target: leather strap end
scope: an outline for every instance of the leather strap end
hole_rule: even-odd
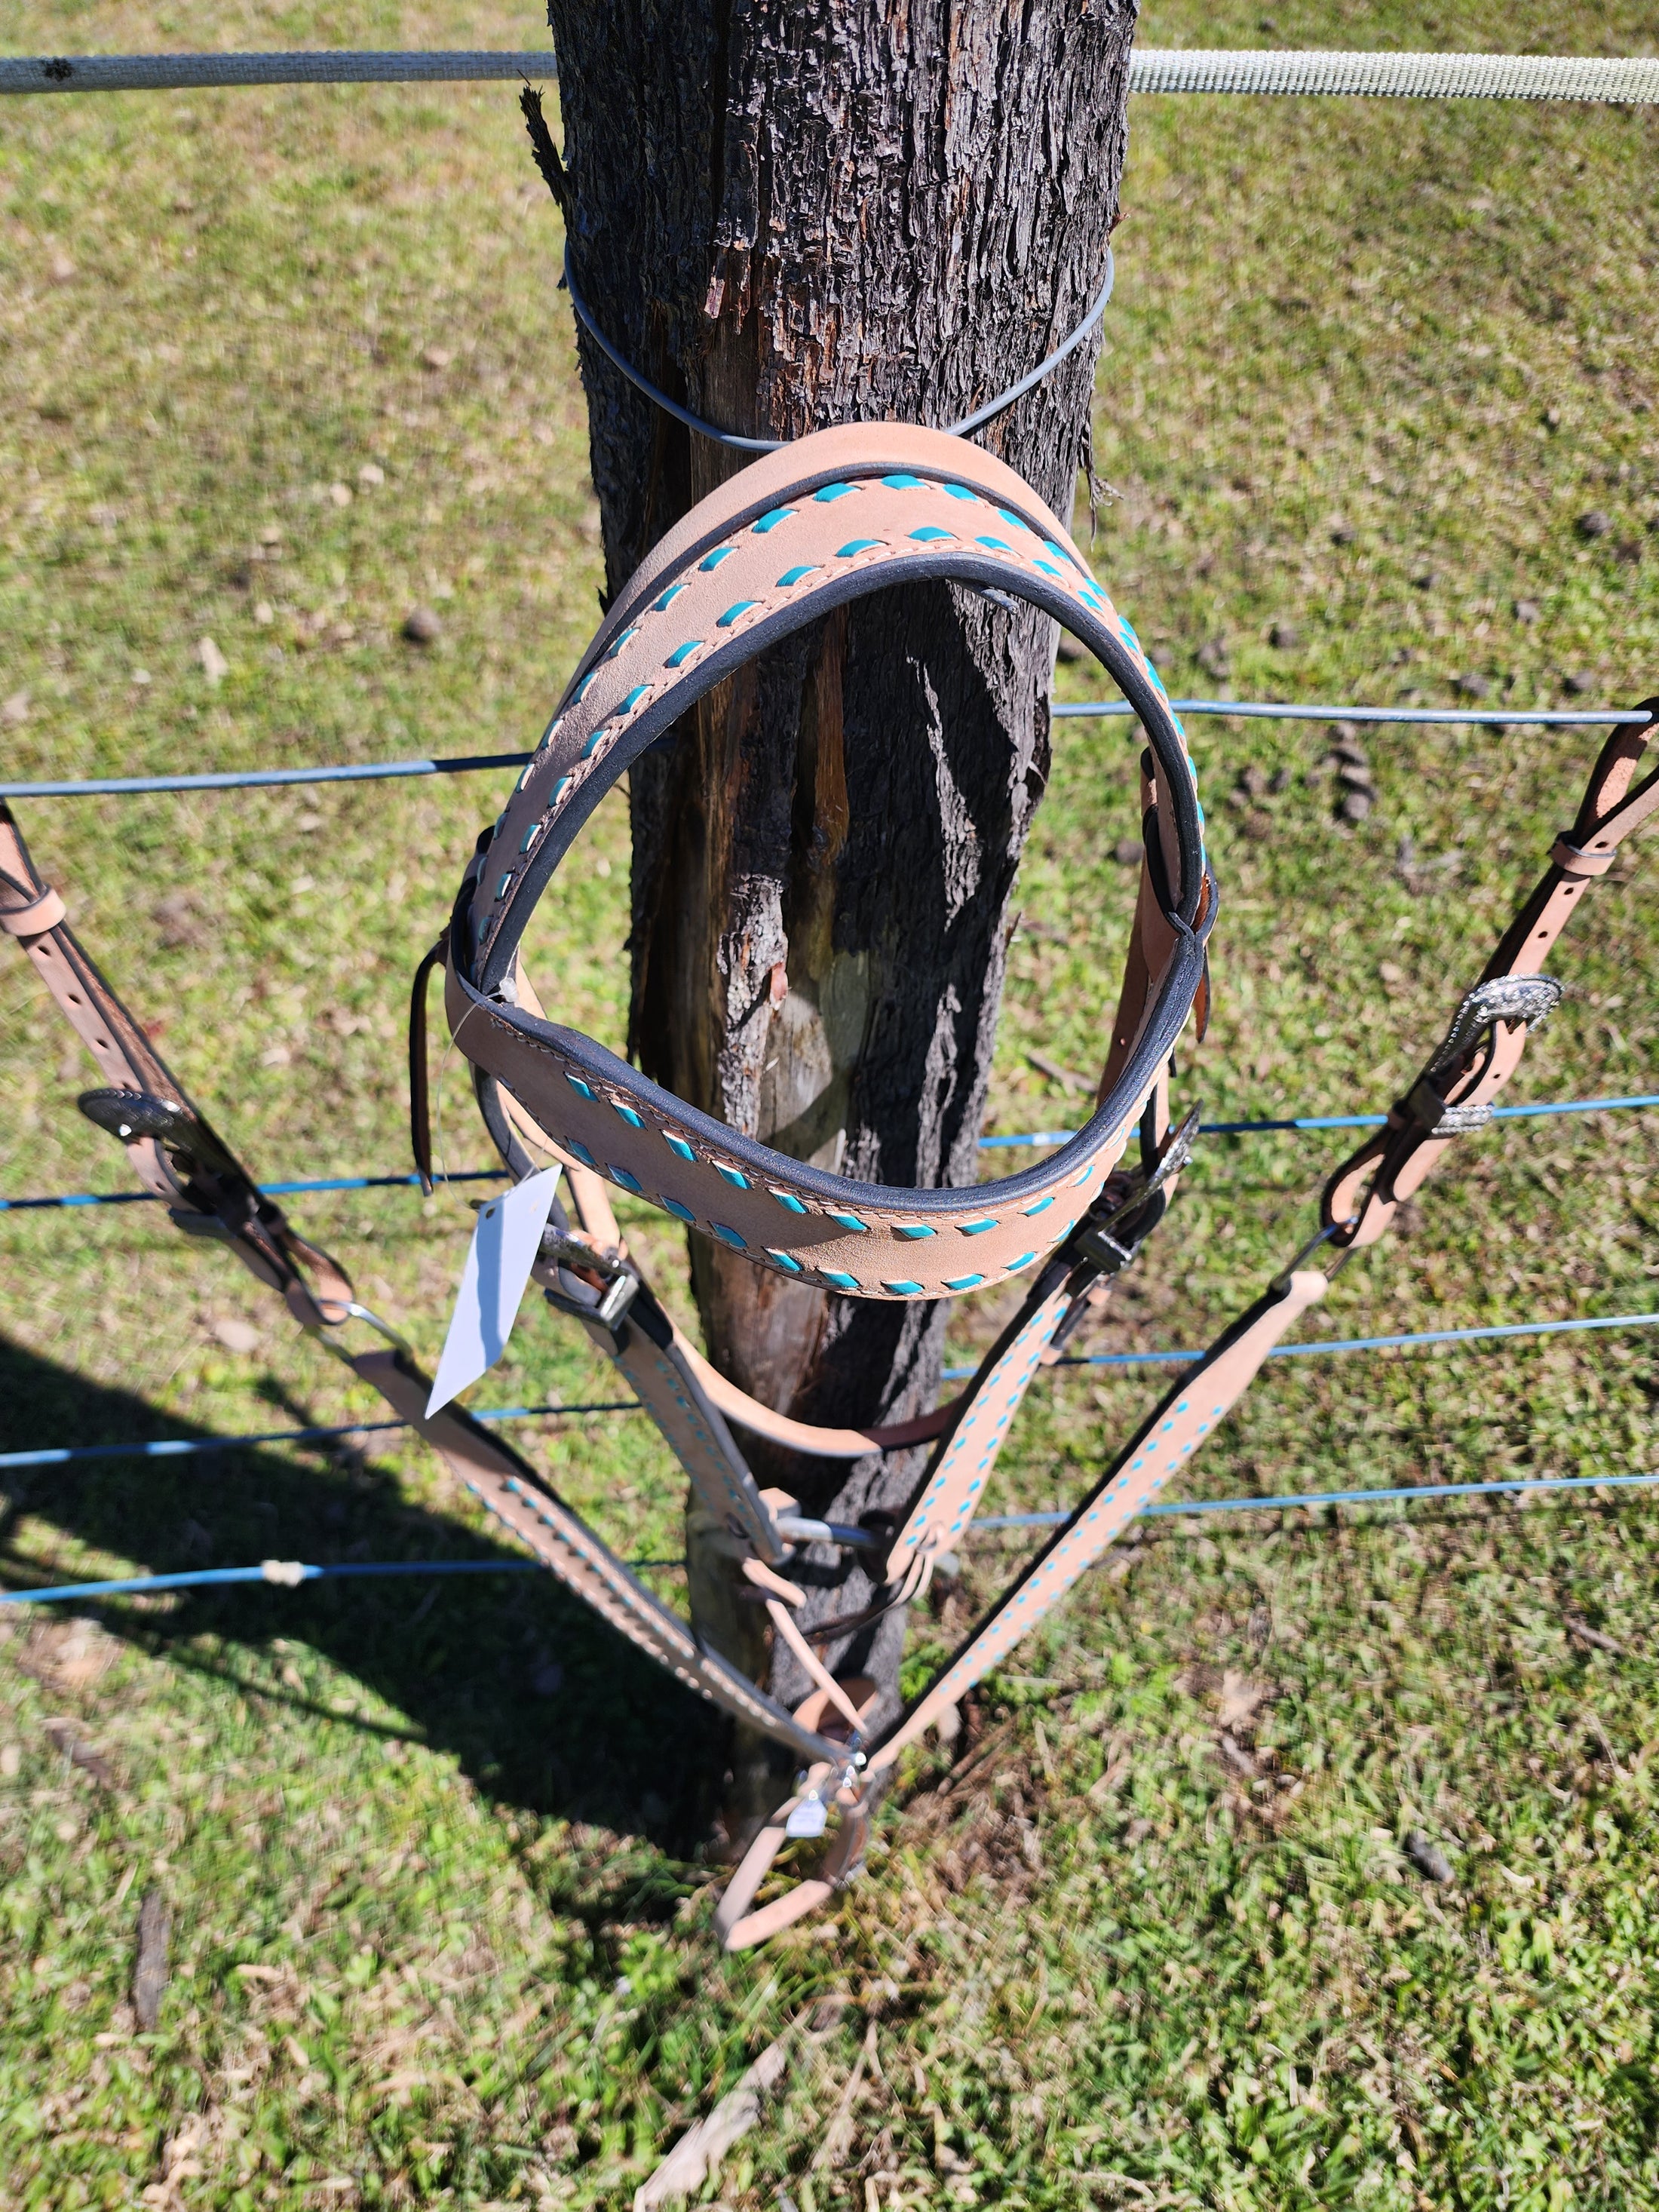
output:
[[[411,993],[409,1030],[410,1124],[414,1162],[424,1195],[433,1194],[427,1030],[427,998],[429,976],[434,966],[447,961],[449,932],[447,925],[435,943],[417,964]]]
[[[1604,876],[1612,868],[1617,857],[1617,848],[1602,853],[1585,852],[1572,843],[1564,836],[1556,840],[1551,849],[1550,858],[1553,865],[1565,875],[1573,879],[1594,879]]]
[[[64,900],[56,890],[49,886],[33,902],[21,908],[0,908],[0,931],[19,939],[40,935],[61,925],[67,919]]]

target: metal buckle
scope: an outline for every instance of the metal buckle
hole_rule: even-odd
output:
[[[344,1319],[355,1319],[366,1324],[399,1352],[413,1362],[417,1358],[413,1346],[401,1333],[372,1310],[355,1300],[346,1304]],[[331,1332],[343,1326],[343,1322],[336,1323],[306,1324],[304,1332],[349,1369],[354,1366],[351,1355]]]
[[[1489,1124],[1494,1110],[1492,1104],[1448,1105],[1427,1076],[1419,1079],[1404,1103],[1405,1110],[1423,1132],[1440,1138],[1474,1133]]]
[[[1132,1261],[1139,1246],[1156,1223],[1157,1216],[1126,1243],[1110,1232],[1138,1214],[1189,1161],[1200,1127],[1201,1106],[1195,1105],[1168,1137],[1152,1170],[1135,1174],[1131,1187],[1121,1200],[1098,1218],[1086,1217],[1073,1242],[1077,1251],[1107,1274],[1116,1274]]]
[[[159,1098],[142,1091],[108,1088],[87,1091],[77,1097],[76,1106],[85,1117],[128,1146],[150,1139],[185,1155],[198,1166],[210,1173],[242,1178],[243,1170],[182,1101]]]
[[[1115,1274],[1131,1263],[1135,1255],[1136,1245],[1125,1245],[1114,1237],[1103,1222],[1085,1226],[1077,1237],[1077,1249],[1080,1255],[1091,1261],[1105,1273]],[[1121,1218],[1121,1210],[1110,1218]]]
[[[563,1270],[597,1273],[605,1278],[605,1286],[590,1305],[555,1286],[544,1285],[544,1297],[556,1309],[583,1321],[598,1319],[614,1336],[641,1285],[641,1279],[618,1254],[593,1247],[570,1235],[550,1227],[544,1234],[539,1255],[541,1262]]]
[[[1346,1224],[1332,1223],[1321,1227],[1310,1237],[1283,1269],[1271,1279],[1269,1288],[1282,1293],[1288,1290],[1291,1278],[1316,1251],[1335,1237]],[[1328,1279],[1334,1279],[1352,1255],[1351,1249],[1344,1250],[1331,1270]]]
[[[1441,1092],[1438,1078],[1463,1070],[1474,1048],[1486,1042],[1498,1022],[1519,1023],[1529,1030],[1540,1025],[1560,1004],[1564,987],[1553,977],[1539,975],[1498,977],[1474,988],[1462,1001],[1441,1044],[1399,1108],[1423,1133],[1446,1138],[1480,1130],[1492,1119],[1491,1103],[1449,1104]]]

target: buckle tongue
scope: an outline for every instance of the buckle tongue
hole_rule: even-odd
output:
[[[1447,1103],[1440,1084],[1465,1072],[1474,1051],[1486,1042],[1498,1023],[1520,1024],[1529,1030],[1541,1024],[1557,1008],[1564,994],[1561,983],[1546,975],[1499,976],[1474,988],[1460,1004],[1443,1041],[1400,1107],[1401,1113],[1426,1133],[1445,1138],[1480,1130],[1491,1121],[1494,1108],[1489,1103]]]
[[[559,1286],[544,1285],[544,1293],[550,1305],[583,1320],[598,1319],[614,1336],[641,1286],[641,1279],[619,1253],[595,1247],[550,1225],[544,1233],[538,1262],[559,1270]],[[573,1278],[580,1290],[587,1293],[592,1304],[563,1287]],[[603,1279],[602,1287],[597,1290],[581,1278],[596,1273]]]
[[[1130,1263],[1143,1240],[1161,1218],[1167,1201],[1163,1199],[1164,1188],[1187,1166],[1200,1128],[1201,1106],[1195,1105],[1170,1134],[1151,1170],[1135,1173],[1125,1194],[1103,1214],[1086,1216],[1073,1242],[1076,1250],[1105,1273],[1116,1274]],[[1121,1227],[1127,1232],[1124,1238],[1112,1233]]]

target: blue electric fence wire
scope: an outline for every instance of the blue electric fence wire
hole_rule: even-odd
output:
[[[1267,1356],[1273,1359],[1344,1354],[1376,1350],[1642,1327],[1659,1324],[1659,1312],[1509,1324],[1498,1324],[1275,1346]],[[1205,1357],[1201,1349],[1137,1352],[1063,1357],[1053,1364],[1060,1367],[1128,1367],[1158,1364],[1187,1365]],[[966,1366],[945,1369],[944,1380],[954,1381],[969,1379],[978,1370]]]
[[[473,1561],[359,1562],[327,1565],[272,1561],[280,1572],[268,1572],[264,1565],[198,1571],[74,1583],[41,1589],[0,1593],[0,1605],[58,1601],[90,1597],[141,1595],[180,1589],[264,1583],[274,1587],[295,1587],[303,1583],[323,1579],[436,1577],[539,1573],[549,1571],[532,1559]],[[643,1559],[626,1563],[635,1570],[682,1567],[681,1560]]]
[[[0,781],[0,798],[33,798],[128,795],[370,781],[469,773],[525,765],[535,756],[530,752],[422,759],[377,763],[55,781]]]
[[[269,1197],[374,1188],[419,1188],[420,1177],[413,1175],[325,1178],[274,1182],[262,1187],[263,1194]],[[0,1212],[158,1202],[154,1193],[140,1190],[104,1194],[84,1193],[10,1200],[0,1199]],[[434,1182],[455,1183],[502,1180],[506,1170],[499,1168],[434,1176]]]
[[[44,1603],[114,1595],[136,1595],[182,1589],[263,1583],[273,1587],[290,1587],[320,1579],[409,1577],[537,1573],[548,1571],[533,1560],[360,1562],[325,1566],[301,1563],[271,1562],[280,1571],[272,1574],[263,1565],[85,1582],[32,1589],[0,1592],[0,1605]],[[1495,1481],[1186,1501],[1158,1501],[1140,1508],[1142,1516],[1187,1518],[1213,1514],[1402,1503],[1486,1494],[1622,1489],[1659,1485],[1659,1473],[1638,1475],[1561,1478],[1518,1478]],[[1059,1511],[981,1516],[972,1533],[1062,1526],[1073,1516]],[[629,1563],[635,1571],[684,1568],[683,1559],[640,1559]]]
[[[0,1605],[148,1593],[265,1582],[276,1586],[291,1587],[301,1582],[349,1576],[443,1575],[538,1571],[536,1561],[362,1563],[329,1567],[295,1563],[291,1571],[279,1577],[267,1574],[262,1566],[206,1570],[67,1584],[42,1589],[0,1593]]]
[[[403,1420],[303,1428],[223,1437],[162,1439],[143,1443],[44,1449],[0,1455],[0,1470],[53,1465],[127,1456],[154,1458],[192,1456],[274,1443],[317,1442],[402,1431],[414,1425]],[[475,1409],[471,1418],[486,1421],[506,1421],[564,1415],[629,1413],[641,1410],[636,1401]]]
[[[1374,1114],[1249,1120],[1201,1123],[1200,1133],[1212,1135],[1279,1132],[1308,1132],[1385,1126],[1387,1115]],[[1493,1109],[1493,1120],[1514,1120],[1604,1110],[1641,1109],[1659,1106],[1659,1094],[1632,1094],[1580,1100],[1548,1102]],[[1070,1141],[1076,1131],[1043,1131],[983,1137],[979,1141],[981,1150],[1058,1146]]]
[[[1307,1132],[1384,1126],[1386,1115],[1365,1115],[1251,1120],[1201,1124],[1201,1133],[1215,1135],[1280,1132]],[[1572,1101],[1549,1102],[1494,1109],[1493,1118],[1504,1120],[1616,1110],[1650,1109],[1659,1105],[1659,1094],[1636,1094]],[[419,1177],[411,1175],[339,1177],[273,1182],[261,1188],[270,1197],[374,1188],[418,1188]],[[0,1200],[0,1212],[156,1202],[154,1194],[143,1190],[102,1194],[80,1193]],[[981,1150],[1054,1147],[1067,1143],[1075,1132],[1042,1131],[981,1137]],[[435,1181],[456,1183],[501,1180],[506,1170],[497,1168],[437,1176]]]
[[[0,798],[62,798],[131,795],[380,781],[523,767],[534,755],[520,752],[340,766],[44,781],[0,780]],[[1378,708],[1191,698],[1172,701],[1173,708],[1184,714],[1427,725],[1443,724],[1502,726],[1598,726],[1620,724],[1649,726],[1655,718],[1646,708],[1561,710],[1457,709],[1416,707]],[[1050,709],[1056,718],[1129,717],[1133,711],[1124,700],[1057,703]]]
[[[1318,1492],[1251,1498],[1155,1502],[1140,1508],[1141,1516],[1173,1517],[1348,1504],[1377,1504],[1486,1494],[1628,1488],[1659,1485],[1659,1472],[1636,1475],[1600,1475],[1565,1478],[1519,1478],[1480,1482],[1334,1492]],[[980,1517],[974,1526],[981,1530],[1056,1527],[1072,1519],[1071,1514],[1062,1511]]]
[[[227,1437],[155,1440],[152,1442],[51,1448],[0,1455],[0,1470],[59,1465],[125,1456],[155,1458],[202,1455],[283,1443],[308,1443],[402,1431],[413,1424],[387,1420]],[[1644,1313],[1333,1340],[1273,1347],[1269,1358],[1313,1357],[1385,1349],[1652,1326],[1659,1322],[1659,1313]],[[642,1409],[635,1401],[477,1409],[473,1417],[484,1421],[636,1413]],[[1169,1350],[1066,1357],[1055,1363],[1060,1367],[1106,1367],[1190,1364],[1204,1356],[1194,1350]],[[945,1370],[945,1380],[968,1380],[977,1370],[963,1366]]]

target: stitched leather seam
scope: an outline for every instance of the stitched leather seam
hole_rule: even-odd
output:
[[[1114,626],[1135,663],[1167,704],[1168,694],[1131,626],[1086,571],[1080,572],[1062,555],[1060,567],[1040,558],[1051,547],[1026,525],[1019,525],[1036,549],[1030,552],[994,541],[1002,557],[1012,565],[1027,565],[1059,580],[1100,619]],[[628,729],[661,694],[654,682],[635,691],[625,708],[613,713],[590,737],[580,759],[568,767],[539,818],[539,836],[527,842],[538,845]],[[605,660],[648,649],[666,614],[672,590],[665,587],[641,613],[605,655]],[[740,635],[798,597],[802,575],[792,585],[778,584],[761,598],[729,611],[728,635]],[[855,541],[845,555],[830,556],[855,571],[902,559],[917,541],[910,537]],[[480,951],[485,948],[503,921],[522,872],[521,866],[511,864],[502,871],[494,909],[479,933]],[[690,672],[716,647],[708,640],[683,640],[659,665],[678,679]],[[562,729],[570,706],[578,703],[592,678],[592,671],[550,727],[535,758],[523,771],[517,789],[526,789]],[[1004,512],[969,486],[947,494],[942,485],[922,485],[920,489],[960,501],[964,489],[976,507],[1004,520]],[[954,530],[942,534],[968,548],[986,549],[987,540]],[[1186,754],[1184,729],[1171,708],[1170,718]],[[804,573],[821,576],[825,565],[818,562]],[[714,553],[693,564],[693,572],[708,567]],[[738,549],[726,543],[714,551],[724,555]],[[1197,777],[1187,754],[1188,769],[1196,791]]]

